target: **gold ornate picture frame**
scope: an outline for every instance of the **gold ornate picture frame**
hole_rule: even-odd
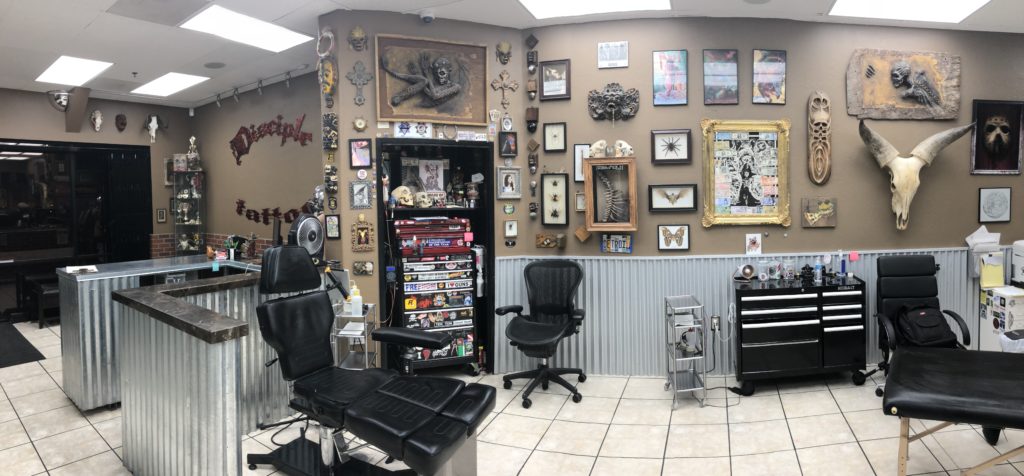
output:
[[[632,157],[623,157],[619,158],[583,158],[586,230],[591,231],[636,231],[638,227],[637,196],[637,177],[636,160]]]
[[[788,175],[790,122],[786,119],[772,120],[724,120],[702,119],[701,126],[703,135],[704,165],[704,210],[702,221],[704,227],[719,225],[758,225],[775,224],[788,227],[791,223]]]
[[[352,252],[370,252],[374,250],[374,244],[376,239],[373,225],[366,220],[365,214],[359,213],[357,222],[351,226]]]

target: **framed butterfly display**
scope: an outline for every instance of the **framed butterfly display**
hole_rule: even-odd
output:
[[[661,251],[685,251],[690,249],[690,232],[689,225],[658,225],[658,231],[657,235],[658,243],[658,249]]]
[[[661,185],[649,185],[649,212],[657,212],[695,211],[697,207],[697,184],[663,184]]]
[[[568,225],[568,173],[547,173],[541,175],[541,189],[543,197],[541,203],[542,207],[542,225]]]

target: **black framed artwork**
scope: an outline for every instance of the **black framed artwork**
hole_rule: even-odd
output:
[[[1002,187],[998,188],[979,188],[979,210],[978,219],[979,223],[1006,223],[1011,221],[1011,205],[1012,189],[1008,187]]]
[[[541,85],[539,97],[541,101],[571,99],[571,65],[569,59],[558,60],[546,61],[540,63],[540,71]]]
[[[349,139],[350,159],[350,168],[367,168],[372,166],[371,139],[362,138],[360,139]]]
[[[542,225],[568,225],[568,207],[567,203],[568,187],[568,173],[546,173],[541,175],[541,188],[542,198],[541,202],[542,220]]]
[[[690,249],[690,232],[689,225],[683,224],[676,225],[657,225],[658,251],[686,251]]]
[[[565,122],[557,123],[545,123],[543,128],[544,136],[543,134],[544,148],[544,152],[563,152],[567,150],[566,144],[567,126]]]
[[[691,133],[690,129],[673,129],[671,130],[651,130],[651,138],[652,164],[656,165],[669,164],[692,164],[691,147]]]
[[[696,211],[698,202],[697,197],[697,184],[661,184],[659,185],[648,185],[648,193],[649,212],[667,212]]]
[[[754,49],[752,71],[753,80],[752,91],[752,103],[757,104],[771,104],[784,105],[786,101],[786,84],[787,52],[783,50]]]
[[[325,220],[326,238],[331,239],[341,239],[340,230],[340,215],[325,215]]]
[[[574,181],[582,183],[584,181],[583,164],[583,159],[589,157],[590,149],[590,144],[574,144]]]
[[[1024,153],[1024,102],[988,100],[973,100],[973,119],[976,125],[972,133],[971,158],[971,174],[980,175],[1020,175]]]
[[[511,132],[503,131],[498,133],[499,155],[503,157],[513,158],[517,156],[518,149],[517,144],[517,132]]]
[[[738,84],[738,61],[739,51],[735,49],[704,49],[703,57],[704,105],[734,105],[739,103]]]

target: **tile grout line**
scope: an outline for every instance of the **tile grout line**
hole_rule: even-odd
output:
[[[801,476],[805,474],[802,466],[800,462],[800,458],[795,442],[793,438],[791,429],[789,425],[789,420],[786,413],[785,406],[782,401],[781,394],[778,394],[779,400],[779,404],[786,422],[787,433],[788,433],[790,437],[790,441],[793,448],[793,453],[796,459],[797,463],[797,468]],[[829,391],[829,397],[834,399]],[[838,409],[838,402],[835,403]],[[778,388],[776,384],[776,389]]]
[[[878,476],[878,472],[871,463],[871,461],[861,443],[861,441],[857,436],[852,427],[846,415],[846,413],[839,405],[832,390],[832,388],[827,386],[829,394],[832,397],[840,411],[842,417],[862,454],[867,462],[869,467],[874,475]],[[873,378],[871,378],[872,382]]]

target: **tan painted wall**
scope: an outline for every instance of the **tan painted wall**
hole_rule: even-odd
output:
[[[65,133],[65,117],[50,106],[44,93],[4,89],[0,90],[0,138],[128,145],[150,147],[153,203],[153,208],[167,208],[172,188],[164,186],[163,159],[174,153],[187,151],[191,129],[185,109],[91,98],[87,108],[89,112],[99,108],[104,114],[104,123],[101,132],[93,132],[87,113],[80,133]],[[169,125],[168,129],[159,131],[156,144],[150,144],[149,135],[143,128],[145,117],[153,113],[159,114]],[[128,124],[124,132],[118,132],[114,124],[115,116],[123,112],[127,117]],[[153,233],[169,233],[173,230],[169,223],[158,224],[153,213]]]
[[[208,176],[207,191],[208,233],[243,234],[255,233],[262,238],[271,238],[271,225],[257,224],[236,213],[236,200],[244,199],[247,207],[258,209],[280,207],[282,213],[292,208],[300,208],[313,193],[313,188],[323,179],[320,168],[321,137],[317,87],[314,73],[292,78],[290,88],[281,82],[264,87],[262,96],[254,90],[240,94],[237,104],[229,95],[221,100],[221,108],[213,102],[195,110],[192,127],[198,140],[200,156]],[[243,126],[257,125],[275,119],[279,113],[283,118],[283,122],[293,124],[299,116],[306,115],[301,130],[313,134],[313,140],[304,146],[290,139],[282,145],[280,136],[267,136],[254,143],[249,153],[241,157],[241,165],[237,165],[228,143]],[[287,233],[287,225],[283,225],[283,233]]]

